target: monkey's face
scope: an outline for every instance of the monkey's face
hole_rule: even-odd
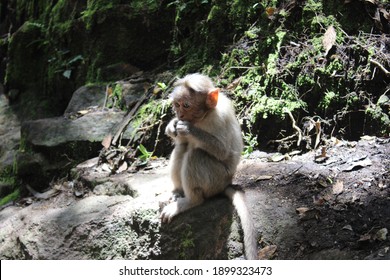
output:
[[[173,100],[173,108],[178,119],[183,121],[187,121],[192,123],[196,123],[204,117],[208,110],[206,104],[206,100],[207,94],[199,93],[185,87],[176,87],[171,96]]]
[[[173,107],[177,117],[179,120],[186,121],[193,123],[195,123],[203,118],[204,116],[207,112],[206,107],[203,102],[199,102],[198,103],[196,99],[186,98],[182,98],[178,99],[174,99],[173,102]]]

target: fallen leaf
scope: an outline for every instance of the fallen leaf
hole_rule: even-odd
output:
[[[368,158],[366,158],[366,159],[354,162],[353,162],[348,166],[343,169],[341,170],[346,172],[354,170],[356,168],[360,168],[373,165],[372,164],[372,161]]]
[[[389,105],[390,103],[390,98],[384,94],[380,96],[377,102],[378,105]]]
[[[370,241],[372,239],[372,235],[367,233],[368,234],[365,234],[361,235],[358,241],[359,242],[363,242]]]
[[[332,190],[334,195],[338,195],[342,193],[344,189],[343,181],[337,180],[335,184],[333,185]]]
[[[266,13],[269,18],[273,16],[276,10],[275,8],[271,7],[267,7],[266,9]]]
[[[354,231],[353,230],[351,225],[347,225],[342,228],[344,230]]]
[[[275,245],[270,245],[261,249],[258,254],[258,259],[261,260],[267,260],[272,259],[275,255],[277,248],[277,246]]]
[[[278,153],[274,154],[271,158],[271,161],[276,162],[278,162],[283,160],[287,157],[285,155]]]
[[[127,170],[128,166],[127,162],[125,160],[119,167],[117,171],[117,173],[120,173]]]
[[[112,135],[111,134],[107,134],[109,135],[105,136],[102,142],[103,147],[107,149],[110,147],[112,139]]]
[[[336,32],[333,26],[329,26],[327,30],[324,35],[324,37],[322,41],[325,52],[324,56],[326,56],[331,49],[334,45],[336,41]]]
[[[268,180],[272,179],[273,176],[271,175],[262,175],[255,178],[256,183],[257,181]]]
[[[299,215],[299,219],[305,221],[303,220],[318,219],[319,211],[316,209],[314,209],[306,207],[298,207],[300,208],[296,208],[296,210]]]
[[[387,228],[383,228],[379,230],[375,233],[374,239],[379,241],[383,241],[387,240],[387,236],[388,232]]]
[[[111,168],[109,164],[105,163],[101,166],[102,171],[109,172],[111,172]]]
[[[296,208],[296,210],[298,213],[299,214],[303,214],[311,209],[307,207],[298,207],[300,208]]]

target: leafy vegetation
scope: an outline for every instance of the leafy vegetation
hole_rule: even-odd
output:
[[[242,1],[239,8],[237,2],[224,5],[212,0],[213,4],[207,16],[192,27],[191,36],[181,40],[178,34],[173,43],[178,42],[172,53],[177,56],[183,55],[183,49],[188,50],[188,54],[184,53],[185,62],[180,70],[184,72],[200,70],[207,74],[216,74],[219,84],[226,87],[235,86],[232,91],[243,126],[246,145],[245,153],[251,152],[253,145],[259,144],[264,148],[272,139],[284,139],[293,133],[294,129],[291,125],[290,118],[286,118],[286,111],[290,112],[303,129],[306,125],[305,120],[315,118],[320,119],[323,127],[323,142],[327,137],[334,136],[355,139],[364,134],[376,134],[380,136],[388,136],[390,124],[387,120],[389,113],[374,105],[377,98],[387,90],[383,75],[372,64],[373,58],[388,66],[388,52],[373,52],[375,45],[388,45],[389,41],[387,37],[381,41],[372,31],[373,25],[369,15],[361,12],[363,7],[374,10],[381,8],[370,3],[354,3],[349,5],[335,1],[304,1],[300,3],[293,1]],[[218,14],[219,21],[232,20],[235,25],[224,24],[225,41],[229,36],[230,27],[235,35],[236,41],[223,53],[217,68],[210,54],[214,48],[221,52],[221,47],[211,42],[210,37],[217,38],[220,34],[210,28],[211,24],[210,19]],[[186,30],[184,24],[190,13],[189,6],[197,5],[197,9],[208,9],[208,1],[183,3],[175,0],[177,7],[176,26],[179,31]],[[336,37],[329,53],[325,53],[324,40],[325,31],[332,26],[336,31]],[[276,149],[291,149],[299,140],[295,138],[290,141],[277,141]],[[313,148],[308,134],[301,148]],[[246,19],[243,21],[235,21],[236,15]],[[359,28],[356,28],[356,17],[359,17]],[[207,42],[207,50],[201,49],[205,42]],[[351,126],[351,119],[357,121]],[[375,30],[379,35],[382,30]],[[365,126],[369,122],[373,126]]]

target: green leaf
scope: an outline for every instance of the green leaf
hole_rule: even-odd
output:
[[[73,70],[65,70],[63,73],[63,75],[65,78],[70,79],[70,78],[72,71]]]

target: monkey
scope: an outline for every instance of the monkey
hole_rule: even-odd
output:
[[[193,207],[200,205],[207,199],[220,193],[224,193],[232,202],[235,207],[240,218],[244,234],[244,241],[245,255],[247,259],[256,259],[257,255],[256,236],[250,213],[247,208],[243,192],[233,188],[232,181],[241,157],[243,146],[241,130],[231,100],[217,88],[215,88],[211,79],[206,75],[196,73],[189,74],[175,82],[171,96],[174,111],[176,115],[167,125],[165,133],[174,140],[174,148],[169,159],[169,168],[171,179],[173,183],[172,199],[170,203],[163,208],[160,216],[162,223],[170,223],[173,217]],[[185,196],[180,198],[179,194]]]

